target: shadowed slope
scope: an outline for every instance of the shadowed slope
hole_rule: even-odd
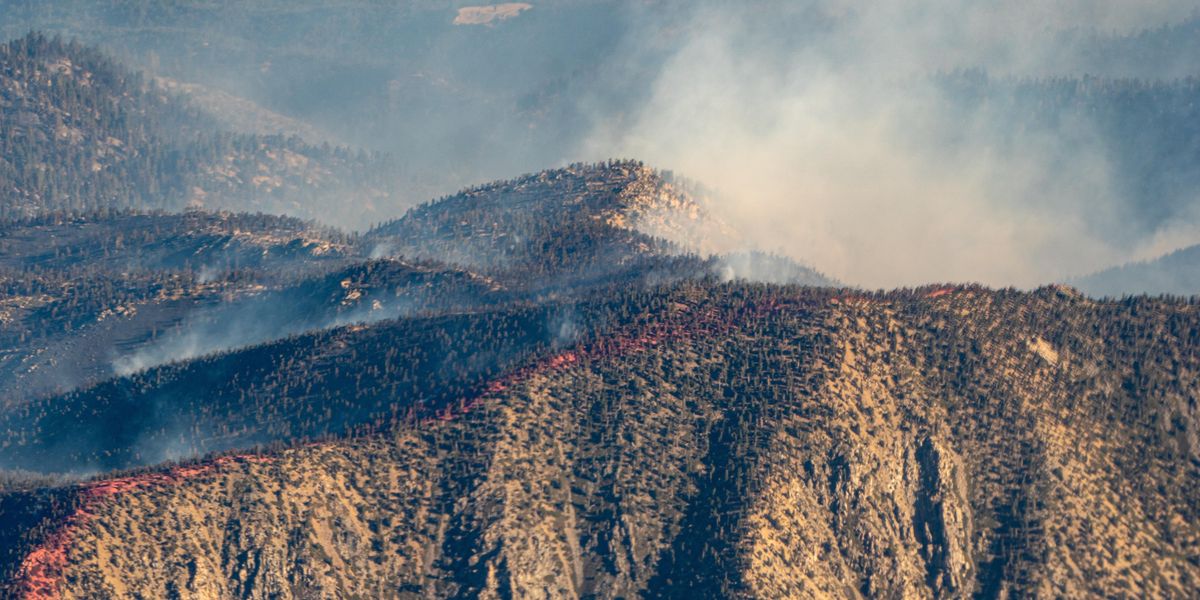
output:
[[[1072,283],[1087,293],[1098,296],[1116,297],[1140,294],[1167,294],[1185,296],[1200,295],[1200,245],[1181,249],[1156,259],[1114,267],[1079,279]]]

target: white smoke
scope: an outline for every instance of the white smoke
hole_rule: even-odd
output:
[[[675,50],[658,75],[648,101],[617,120],[598,115],[596,128],[581,152],[590,156],[635,156],[652,164],[677,170],[718,189],[729,200],[714,207],[716,215],[756,240],[760,249],[795,257],[847,282],[871,286],[891,286],[949,280],[1027,287],[1121,262],[1150,239],[1131,245],[1110,233],[1121,226],[1111,163],[1090,122],[1078,118],[1035,130],[1014,131],[986,106],[963,112],[935,83],[934,76],[954,69],[983,66],[989,73],[1028,78],[1072,70],[1056,42],[1056,33],[1073,28],[1101,32],[1137,30],[1188,16],[1196,7],[1186,2],[991,2],[886,0],[878,2],[753,3],[733,6],[708,4],[680,15]],[[778,18],[796,26],[790,37],[761,12],[787,7],[792,13]],[[1177,231],[1195,231],[1194,224],[1176,225]]]

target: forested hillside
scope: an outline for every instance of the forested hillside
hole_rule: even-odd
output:
[[[953,287],[875,294],[766,287],[690,284],[640,296],[617,312],[638,316],[573,346],[544,349],[450,405],[432,405],[378,433],[279,451],[238,455],[71,486],[58,493],[9,494],[5,507],[23,506],[29,523],[50,516],[6,558],[19,588],[72,597],[125,595],[495,597],[709,597],[1098,595],[1188,597],[1200,581],[1196,496],[1200,491],[1200,419],[1195,407],[1200,323],[1196,304],[1177,301],[1094,302],[1059,288],[1024,293]],[[163,532],[183,529],[193,534],[164,543]],[[373,335],[404,339],[373,327]]]
[[[0,0],[0,241],[0,597],[33,600],[80,598],[855,598],[1195,598],[1200,585],[1200,245],[1200,14],[1175,1],[947,2],[538,0],[493,4],[424,0]]]
[[[192,107],[188,102],[119,65],[95,49],[35,33],[0,46],[0,187],[6,191],[0,202],[0,221],[33,216],[47,211],[90,212],[128,208],[180,210],[186,207],[284,213],[306,217],[332,217],[349,205],[366,214],[393,193],[385,157],[328,146],[310,146],[300,139],[224,132],[213,119]]]
[[[62,391],[113,374],[115,366],[180,329],[188,330],[192,319],[221,305],[243,305],[259,297],[296,287],[305,277],[316,277],[350,263],[353,253],[350,237],[293,219],[272,216],[198,213],[174,214],[106,213],[72,216],[45,216],[0,225],[0,396],[0,404],[6,406],[53,391]],[[266,324],[299,314],[332,316],[342,299],[320,298],[324,308],[314,308],[312,294],[295,293],[289,306],[297,312],[278,311],[276,320],[260,320],[257,331],[264,332]]]

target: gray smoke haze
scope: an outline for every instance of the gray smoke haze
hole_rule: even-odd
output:
[[[709,5],[681,14],[675,47],[656,78],[648,101],[617,120],[602,115],[581,153],[589,156],[624,155],[681,172],[719,190],[728,199],[711,209],[762,249],[801,259],[848,283],[881,287],[949,280],[1025,286],[1057,280],[1200,239],[1197,219],[1176,219],[1147,236],[1132,238],[1124,231],[1111,156],[1088,119],[1065,119],[1047,126],[1016,129],[985,104],[964,111],[935,82],[937,74],[964,68],[982,68],[994,75],[1030,77],[1077,72],[1055,35],[1064,30],[1129,33],[1190,16],[1197,9],[1191,2],[972,2],[945,0],[917,3],[888,0],[881,2],[830,1],[790,5],[791,14],[763,14],[762,9],[780,9],[784,4]]]
[[[157,366],[264,343],[307,332],[357,324],[366,324],[409,316],[422,309],[432,309],[437,306],[430,300],[397,295],[366,296],[356,306],[339,311],[334,307],[325,307],[314,314],[291,315],[281,308],[294,301],[285,294],[277,294],[263,302],[240,302],[203,310],[189,316],[174,330],[163,335],[159,340],[128,353],[116,356],[111,360],[112,373],[117,376],[126,376]]]

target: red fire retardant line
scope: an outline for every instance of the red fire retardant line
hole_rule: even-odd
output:
[[[172,467],[165,472],[149,473],[82,484],[79,494],[80,504],[72,514],[67,517],[63,525],[25,557],[16,574],[16,588],[19,598],[25,600],[52,600],[61,598],[60,585],[64,576],[75,531],[91,520],[98,505],[129,491],[155,487],[165,487],[221,470],[232,465],[245,462],[272,462],[273,458],[253,455],[221,456],[207,463]]]
[[[537,376],[565,370],[585,360],[624,356],[651,349],[665,342],[704,337],[727,332],[740,324],[761,318],[793,302],[769,299],[733,309],[722,311],[712,306],[700,307],[678,304],[675,312],[665,322],[632,326],[625,330],[574,349],[552,355],[491,382],[480,395],[461,400],[437,411],[433,416],[421,420],[426,423],[451,420],[469,411],[480,403]],[[129,491],[154,487],[166,487],[220,470],[238,462],[272,462],[270,457],[251,455],[223,456],[209,462],[173,467],[167,471],[87,483],[82,485],[81,504],[65,521],[63,526],[27,555],[17,573],[18,597],[24,600],[49,600],[61,598],[60,586],[66,570],[74,532],[94,516],[93,510],[101,503]]]
[[[549,356],[492,382],[477,396],[461,399],[437,410],[433,417],[425,418],[423,422],[452,420],[468,412],[481,403],[504,391],[538,376],[562,371],[584,360],[601,359],[634,354],[656,347],[665,342],[709,336],[727,332],[740,324],[779,310],[782,304],[774,300],[769,300],[723,312],[709,305],[698,310],[693,306],[677,305],[678,311],[664,322],[647,325],[637,325],[573,349]]]

